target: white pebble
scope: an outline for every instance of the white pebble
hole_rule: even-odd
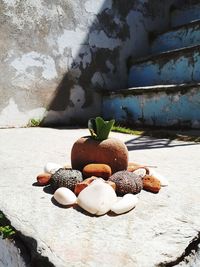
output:
[[[108,184],[98,179],[92,182],[89,186],[82,190],[78,196],[77,202],[80,207],[92,214],[98,215],[102,215],[108,212],[113,204],[117,201],[117,197],[115,192],[113,188]]]
[[[129,211],[135,207],[138,201],[138,200],[137,196],[136,196],[132,194],[126,194],[115,203],[114,204],[111,208],[111,212],[112,211],[117,214],[121,214]]]
[[[146,170],[144,168],[140,168],[132,172],[134,173],[142,178],[146,175]]]
[[[71,205],[75,203],[77,199],[76,195],[69,189],[64,187],[61,187],[57,189],[54,194],[54,198],[59,204],[64,205]]]
[[[151,175],[158,179],[159,180],[162,187],[170,185],[169,184],[168,180],[164,177],[164,176],[152,169],[150,169],[150,175]]]
[[[48,162],[44,167],[44,172],[50,173],[53,174],[58,170],[61,168],[62,168],[62,166],[58,164],[50,162]]]

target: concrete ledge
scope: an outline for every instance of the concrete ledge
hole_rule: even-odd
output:
[[[126,142],[129,152],[130,161],[157,166],[157,170],[169,179],[170,187],[162,188],[159,194],[153,194],[143,191],[139,196],[139,202],[136,208],[127,214],[116,216],[107,215],[99,217],[89,216],[80,209],[67,208],[60,208],[52,203],[51,191],[47,188],[34,186],[37,174],[43,171],[43,167],[46,162],[52,161],[63,164],[70,163],[70,153],[73,143],[81,136],[88,135],[88,130],[81,129],[77,130],[70,129],[66,130],[38,128],[30,128],[26,129],[6,129],[0,130],[0,143],[1,151],[0,155],[1,173],[0,198],[0,209],[7,217],[15,229],[19,231],[24,238],[24,242],[28,242],[31,253],[47,258],[49,262],[46,266],[64,267],[69,266],[100,266],[105,267],[116,266],[138,267],[173,266],[184,262],[199,245],[200,222],[199,190],[200,182],[198,170],[200,150],[199,144],[158,139],[112,133],[116,137]]]

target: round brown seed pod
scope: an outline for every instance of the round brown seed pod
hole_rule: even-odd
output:
[[[120,171],[115,173],[107,180],[114,182],[116,185],[116,193],[121,196],[122,196],[129,193],[136,194],[140,192],[142,190],[143,186],[142,178],[134,173],[127,171]]]
[[[75,185],[78,183],[83,181],[82,174],[81,172],[77,170],[60,168],[60,169],[51,176],[51,184],[52,188],[56,190],[57,189],[60,187],[66,187],[71,190],[74,191]]]

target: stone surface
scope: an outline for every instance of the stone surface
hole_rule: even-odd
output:
[[[31,253],[36,252],[49,259],[56,267],[77,266],[85,267],[94,266],[108,267],[113,266],[119,267],[123,266],[130,267],[147,267],[164,266],[168,263],[172,266],[178,264],[183,261],[184,255],[188,256],[195,246],[195,238],[199,243],[200,223],[200,175],[198,169],[200,158],[200,144],[172,141],[165,139],[154,139],[136,136],[117,134],[111,134],[127,142],[130,160],[145,165],[157,165],[157,170],[169,179],[169,186],[161,188],[160,192],[156,195],[142,190],[138,196],[139,201],[135,209],[125,214],[113,217],[108,214],[100,217],[88,216],[78,209],[68,208],[60,208],[51,202],[53,196],[47,188],[33,186],[37,174],[41,172],[45,162],[57,162],[63,165],[70,160],[70,150],[74,141],[78,138],[87,134],[88,130],[67,130],[30,128],[32,129],[8,129],[0,130],[0,167],[1,171],[0,198],[0,208],[11,222],[14,227],[20,232],[31,249]],[[50,150],[48,144],[54,144]]]

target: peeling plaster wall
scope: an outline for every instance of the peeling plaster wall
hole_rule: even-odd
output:
[[[44,124],[72,124],[85,123],[89,117],[99,115],[101,108],[101,97],[96,91],[103,89],[109,90],[127,88],[127,68],[129,56],[137,57],[148,54],[149,49],[148,38],[149,32],[160,29],[165,29],[168,25],[168,17],[170,5],[175,1],[139,0],[75,0],[47,0],[0,0],[0,8],[1,12],[0,23],[0,127],[25,126],[31,118],[42,119],[45,115]]]

